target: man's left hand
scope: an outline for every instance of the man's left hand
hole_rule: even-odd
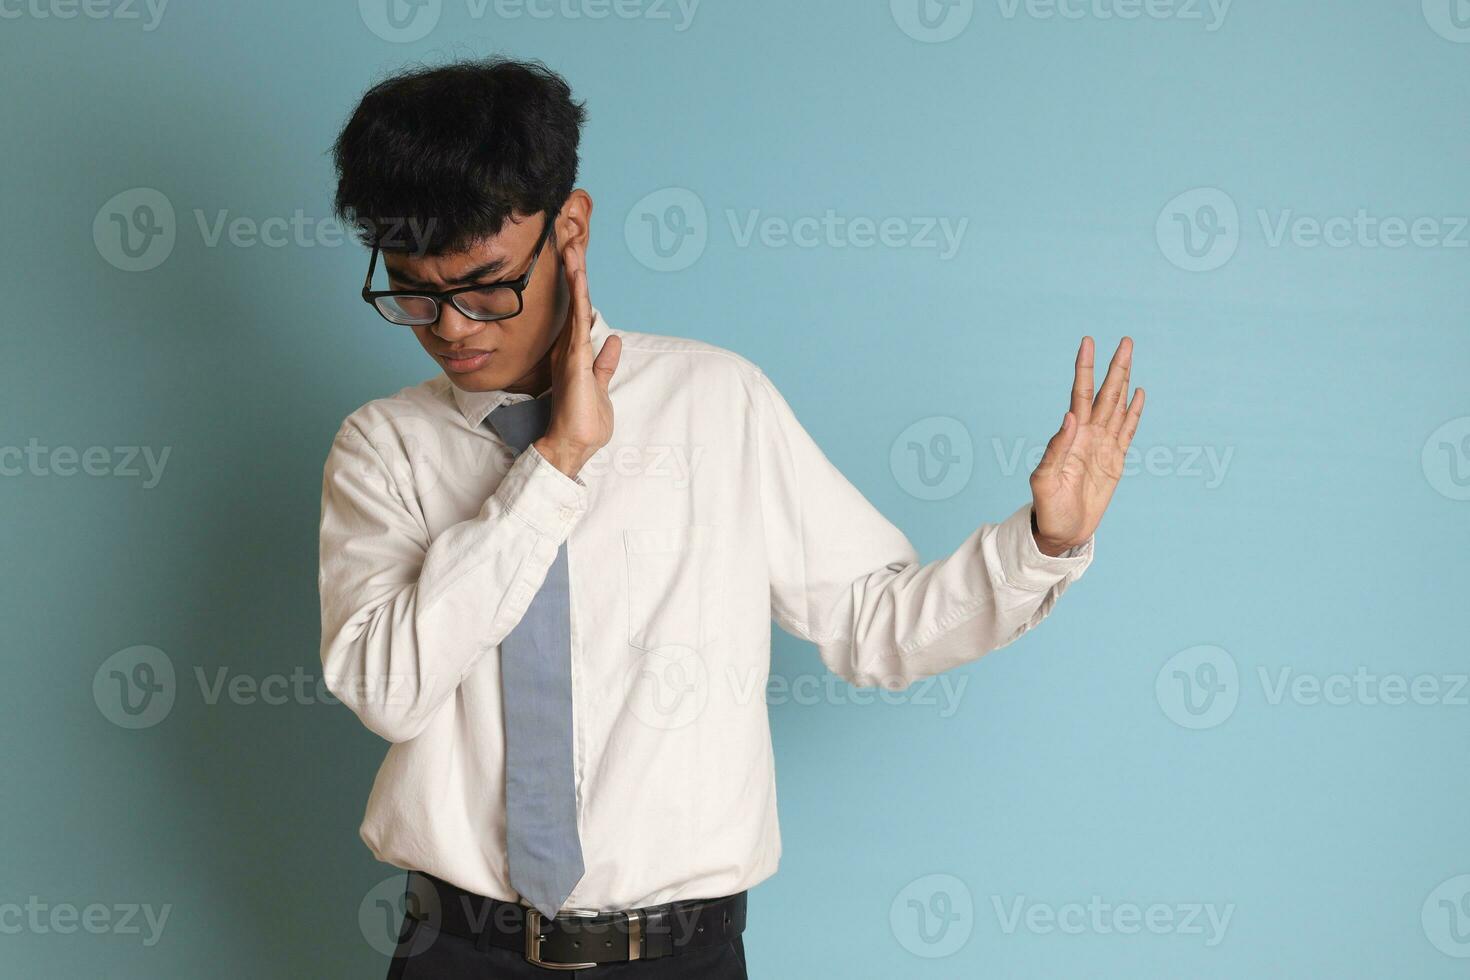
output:
[[[1084,337],[1077,353],[1070,409],[1064,417],[1061,428],[1051,439],[1041,461],[1029,480],[1033,496],[1034,533],[1039,550],[1054,557],[1088,541],[1098,526],[1122,474],[1126,451],[1137,429],[1144,406],[1144,390],[1136,388],[1130,404],[1127,395],[1132,358],[1132,339],[1124,336],[1112,358],[1104,383],[1094,399],[1094,345],[1091,337]]]

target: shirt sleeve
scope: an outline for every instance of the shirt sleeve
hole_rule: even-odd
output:
[[[1093,558],[1093,538],[1056,558],[1041,553],[1031,533],[1029,501],[998,524],[982,524],[950,555],[922,565],[912,544],[825,457],[772,383],[757,368],[753,396],[758,423],[763,523],[770,576],[772,616],[785,631],[816,644],[825,667],[854,685],[902,689],[915,681],[963,664],[1010,643],[1044,619],[1069,584],[1081,576]]]
[[[337,434],[325,465],[321,511],[319,569],[324,680],[329,690],[356,713],[368,728],[391,742],[407,741],[421,732],[468,671],[520,621],[566,538],[586,511],[589,491],[584,483],[557,470],[533,445],[519,455],[476,516],[444,530],[431,540],[372,442],[350,422]]]

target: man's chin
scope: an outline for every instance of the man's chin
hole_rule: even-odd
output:
[[[508,382],[504,375],[502,355],[497,352],[485,352],[469,358],[449,358],[430,352],[430,355],[453,384],[463,390],[472,392],[496,390],[505,386]]]
[[[488,369],[484,369],[470,373],[452,371],[445,366],[444,374],[455,386],[467,392],[478,392],[498,390],[505,388],[509,382],[498,376],[498,372]]]

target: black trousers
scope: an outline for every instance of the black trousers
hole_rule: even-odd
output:
[[[654,959],[605,964],[578,970],[553,970],[530,964],[520,952],[492,946],[478,952],[470,939],[439,932],[430,924],[406,916],[387,980],[490,980],[530,978],[541,980],[603,980],[608,977],[623,980],[748,980],[742,936],[724,944],[684,949],[669,956]]]

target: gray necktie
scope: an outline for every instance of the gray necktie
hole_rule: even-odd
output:
[[[520,895],[548,917],[554,917],[585,872],[577,825],[572,739],[573,733],[567,547],[563,541],[542,585],[520,621],[501,643],[502,700],[505,723],[507,838],[510,881]],[[519,454],[546,431],[552,408],[551,395],[500,406],[486,420],[494,431]]]

